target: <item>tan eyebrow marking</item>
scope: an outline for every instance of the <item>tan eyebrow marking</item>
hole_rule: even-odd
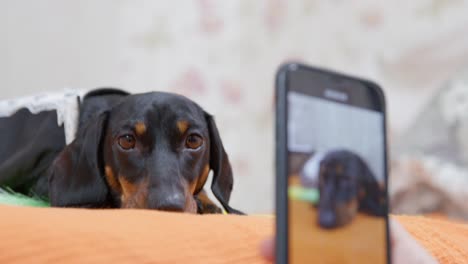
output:
[[[177,121],[177,127],[180,133],[183,134],[186,132],[189,126],[189,125],[188,121],[183,120],[181,121]]]
[[[147,130],[146,125],[142,122],[140,121],[135,124],[135,131],[138,136],[142,136],[146,131]]]

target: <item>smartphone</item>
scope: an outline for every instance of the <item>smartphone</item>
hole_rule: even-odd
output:
[[[390,251],[388,213],[386,119],[384,93],[376,83],[327,70],[315,68],[297,63],[289,63],[281,66],[277,72],[276,79],[276,211],[276,262],[293,264],[304,263],[390,263]]]

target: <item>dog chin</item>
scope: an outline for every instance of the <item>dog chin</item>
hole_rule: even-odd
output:
[[[318,219],[318,224],[321,228],[331,230],[329,229],[333,229],[345,226],[351,223],[355,215],[355,212],[343,211],[344,210],[339,210],[337,211],[331,211],[319,212]]]
[[[348,225],[351,221],[351,218],[350,218],[343,221],[343,218],[341,221],[337,222],[330,222],[324,221],[319,219],[318,224],[321,228],[329,230],[341,227]]]

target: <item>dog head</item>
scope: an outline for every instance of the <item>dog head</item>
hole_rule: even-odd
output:
[[[89,107],[96,114],[84,115],[86,119],[80,120],[81,126],[74,141],[64,149],[56,159],[50,171],[49,182],[49,194],[52,206],[143,208],[174,211],[197,212],[197,207],[194,198],[202,189],[211,169],[213,173],[212,192],[228,212],[239,213],[228,205],[233,183],[231,167],[213,118],[194,102],[182,96],[163,92],[154,92],[144,94],[126,95],[122,94],[105,102],[108,107]]]
[[[357,155],[349,151],[341,150],[327,152],[320,163],[319,180],[319,190],[320,196],[318,208],[318,221],[320,226],[324,228],[332,228],[344,225],[350,222],[354,217],[358,211],[361,201],[367,193],[365,187],[367,178],[372,177],[365,164]]]

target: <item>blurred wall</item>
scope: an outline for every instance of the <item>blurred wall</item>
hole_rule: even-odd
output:
[[[116,86],[135,92],[161,90],[177,92],[189,96],[215,115],[236,174],[232,205],[248,212],[270,212],[273,208],[273,149],[273,84],[275,70],[279,64],[287,60],[297,60],[372,79],[382,85],[387,95],[391,141],[396,141],[407,129],[440,87],[468,64],[468,2],[460,0],[330,1],[305,0],[229,1],[200,0],[196,1],[132,1],[128,0],[76,1],[50,0],[36,1],[14,0],[0,0],[0,99],[15,97],[45,91],[57,91],[66,87],[87,89],[102,86]]]

